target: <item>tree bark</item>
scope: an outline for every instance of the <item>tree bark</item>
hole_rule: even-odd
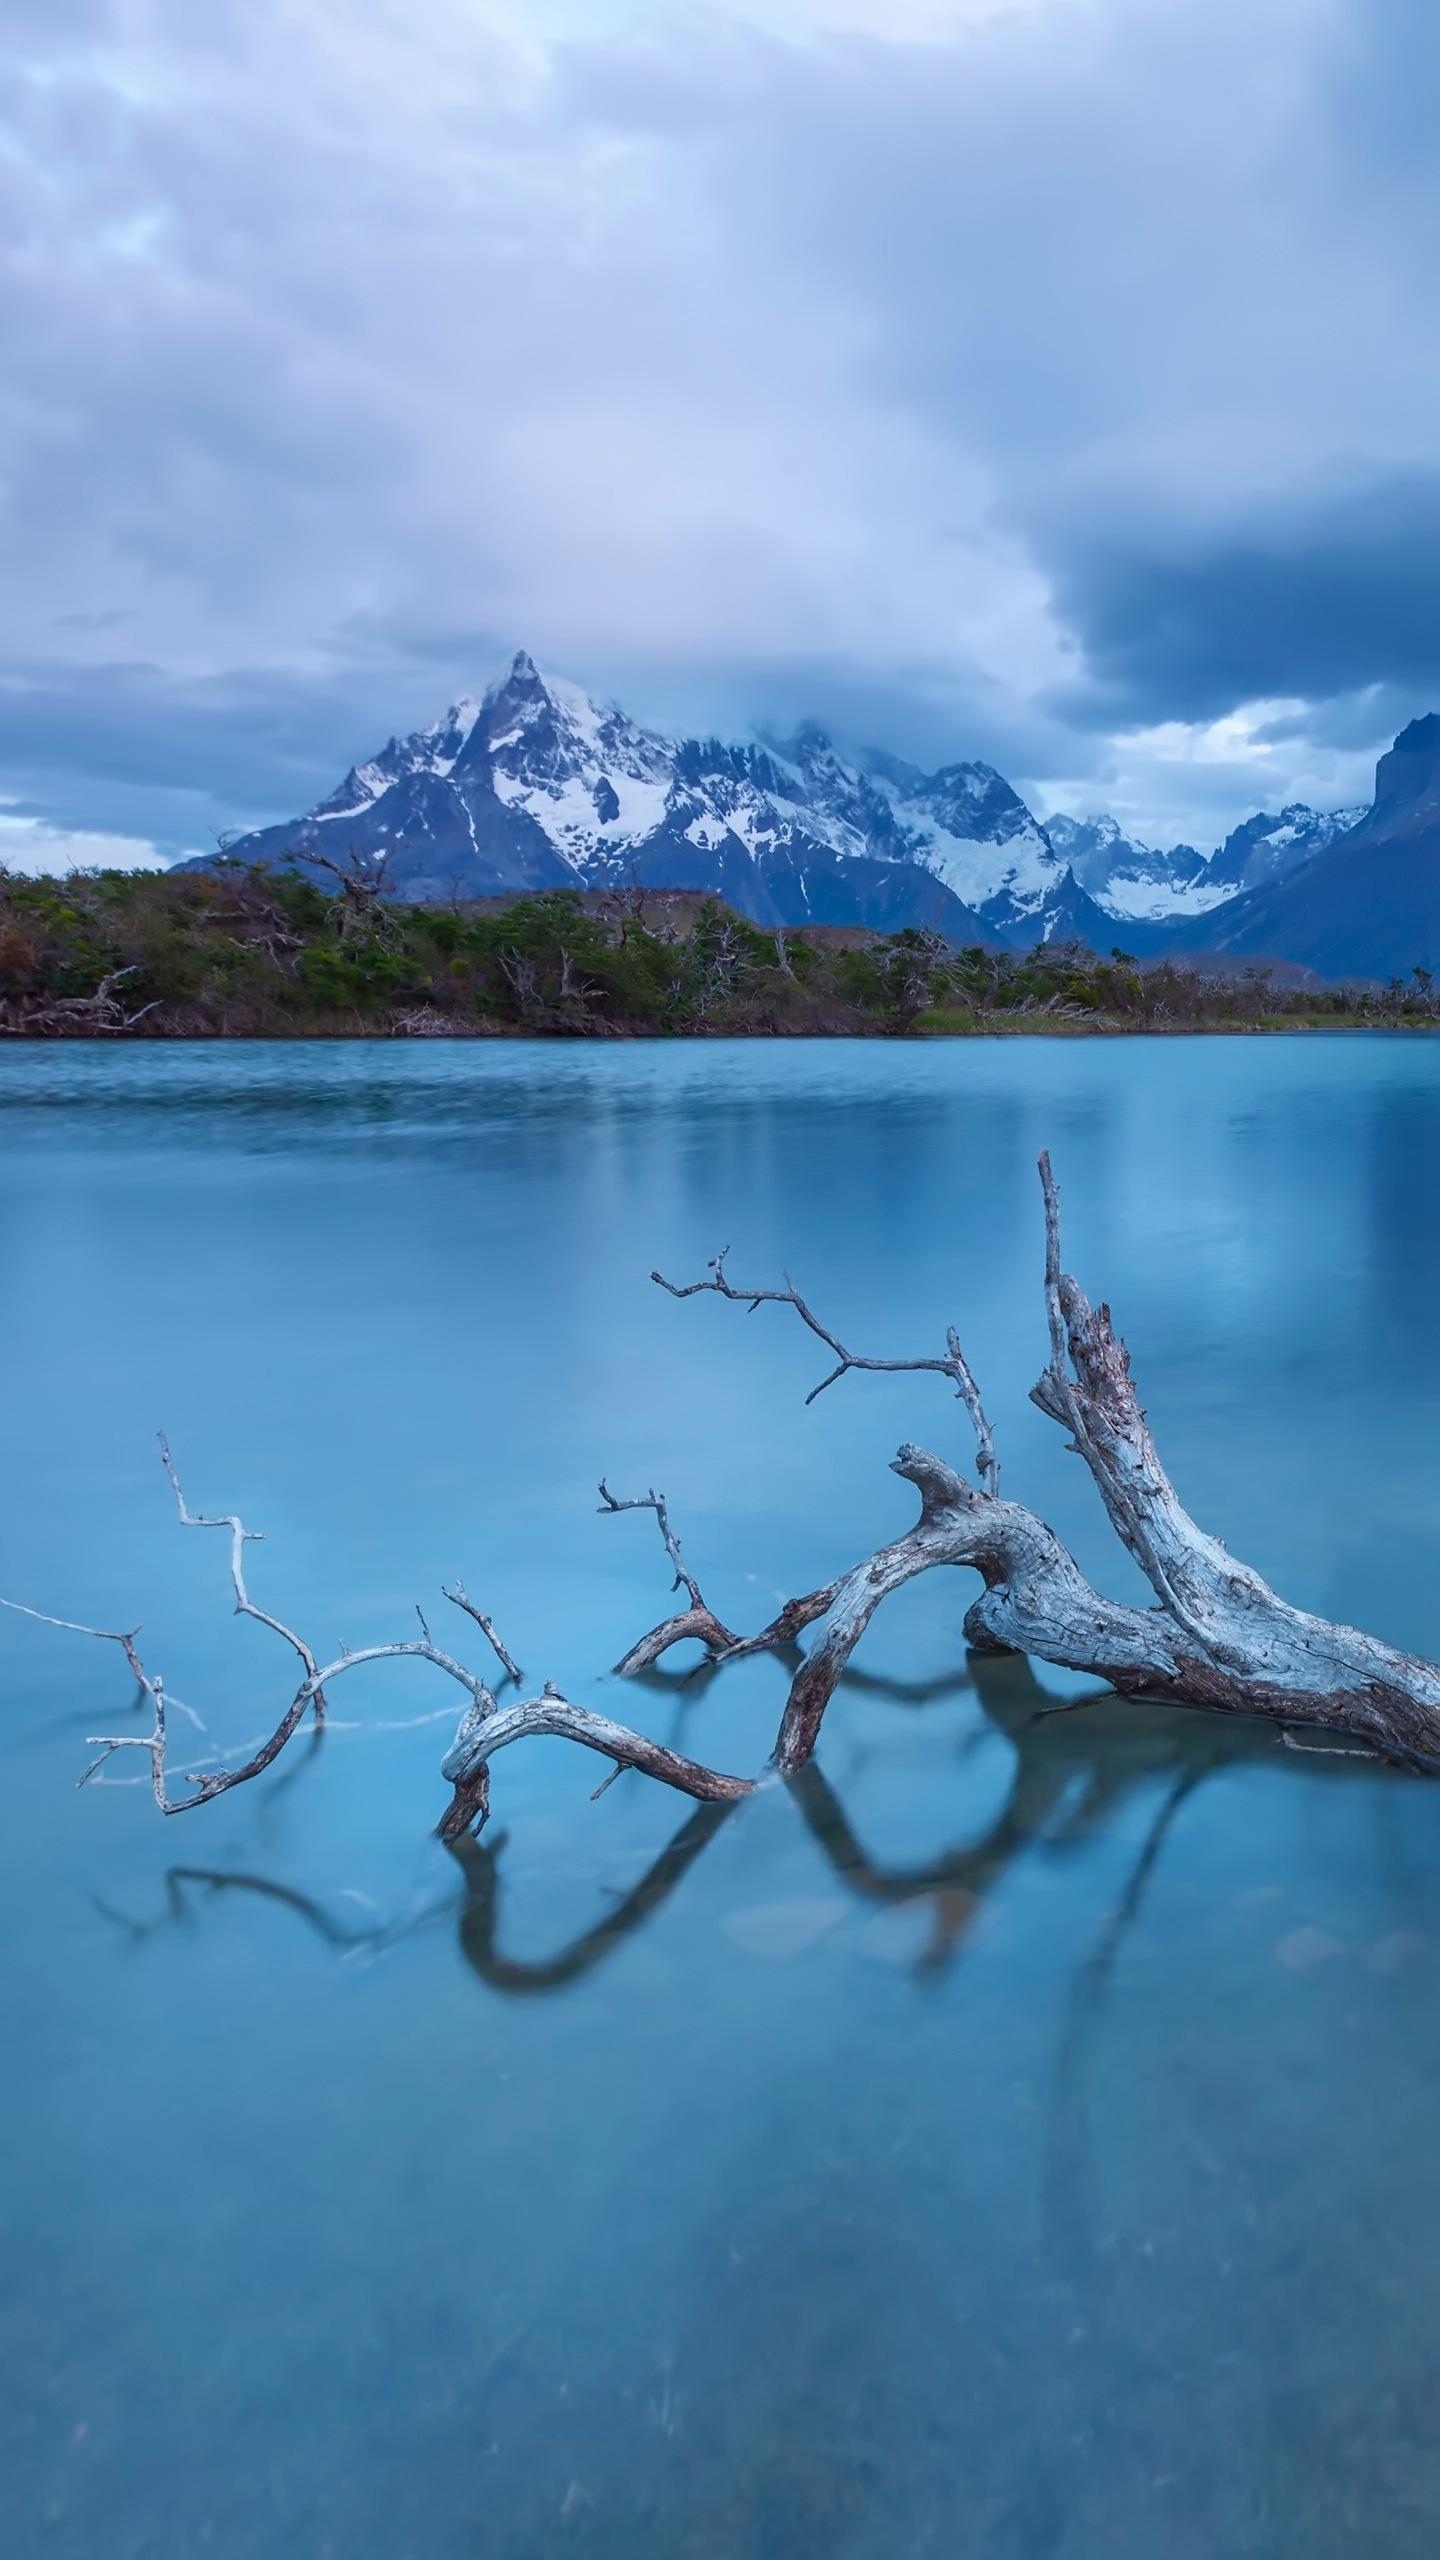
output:
[[[943,1354],[903,1361],[852,1354],[787,1280],[783,1289],[743,1289],[730,1281],[722,1253],[706,1279],[684,1286],[651,1275],[674,1298],[710,1294],[753,1310],[768,1302],[788,1305],[837,1362],[813,1395],[852,1372],[929,1372],[950,1382],[976,1438],[978,1485],[923,1446],[904,1444],[891,1465],[921,1500],[914,1526],[824,1586],[791,1599],[756,1635],[738,1636],[711,1607],[686,1562],[661,1493],[621,1500],[600,1484],[603,1511],[653,1510],[683,1606],[635,1641],[618,1667],[624,1676],[650,1669],[682,1641],[701,1645],[702,1668],[785,1647],[822,1619],[822,1634],[794,1674],[768,1770],[752,1777],[715,1770],[566,1698],[550,1683],[534,1697],[501,1705],[483,1678],[433,1642],[422,1612],[419,1637],[349,1652],[324,1666],[305,1639],[250,1600],[243,1551],[255,1535],[237,1516],[191,1514],[163,1437],[162,1453],[182,1525],[228,1530],[234,1606],[278,1635],[298,1656],[305,1675],[273,1729],[235,1765],[190,1774],[184,1796],[168,1790],[168,1709],[194,1716],[139,1659],[135,1634],[48,1621],[119,1646],[154,1718],[150,1733],[91,1737],[100,1754],[80,1783],[128,1748],[148,1752],[154,1800],[165,1815],[188,1811],[271,1767],[310,1712],[322,1718],[327,1688],[362,1661],[422,1660],[465,1689],[469,1701],[441,1769],[453,1792],[439,1831],[451,1843],[482,1827],[489,1813],[491,1763],[502,1748],[534,1736],[561,1736],[610,1759],[613,1777],[630,1768],[705,1804],[734,1804],[770,1774],[791,1779],[811,1762],[830,1700],[875,1612],[894,1589],[937,1566],[968,1568],[982,1585],[965,1618],[966,1643],[977,1652],[1014,1652],[1092,1676],[1122,1695],[1271,1720],[1285,1740],[1311,1729],[1415,1771],[1440,1772],[1440,1668],[1354,1628],[1295,1609],[1189,1516],[1164,1470],[1107,1306],[1094,1306],[1061,1264],[1059,1201],[1047,1156],[1039,1162],[1045,1217],[1044,1294],[1051,1352],[1032,1399],[1071,1436],[1115,1531],[1156,1595],[1148,1609],[1114,1602],[1094,1587],[1043,1518],[1000,1495],[996,1444],[977,1386],[953,1329]],[[476,1622],[517,1687],[520,1672],[491,1623],[457,1583],[444,1596]]]

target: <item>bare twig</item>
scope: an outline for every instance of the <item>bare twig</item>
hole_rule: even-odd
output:
[[[706,1605],[697,1582],[685,1566],[681,1545],[670,1524],[666,1497],[650,1489],[644,1497],[618,1498],[610,1491],[607,1481],[602,1478],[599,1487],[602,1510],[612,1514],[646,1508],[654,1512],[665,1549],[674,1573],[673,1590],[685,1588],[695,1609],[703,1609]]]
[[[463,1581],[457,1580],[454,1584],[442,1586],[442,1596],[470,1616],[483,1632],[509,1678],[518,1686],[523,1682],[523,1674],[496,1631],[492,1620],[478,1609],[468,1596]]]
[[[616,1667],[619,1676],[629,1676],[649,1666],[677,1642],[693,1639],[703,1644],[712,1662],[732,1653],[740,1641],[709,1607],[697,1582],[685,1564],[681,1545],[670,1524],[666,1497],[650,1489],[644,1497],[617,1498],[602,1478],[599,1487],[602,1511],[612,1515],[634,1510],[650,1510],[655,1514],[663,1545],[674,1574],[673,1591],[685,1590],[690,1606],[667,1619],[632,1646]]]
[[[676,1284],[654,1269],[650,1279],[678,1300],[709,1292],[745,1306],[753,1313],[763,1303],[789,1304],[809,1330],[836,1355],[836,1365],[805,1398],[807,1406],[851,1370],[878,1373],[929,1373],[949,1377],[970,1418],[977,1447],[977,1472],[988,1493],[998,1493],[999,1467],[992,1433],[977,1384],[954,1328],[948,1330],[946,1355],[910,1359],[876,1358],[852,1353],[816,1316],[786,1273],[784,1289],[736,1287],[726,1274],[728,1247],[710,1261],[710,1278],[689,1284]]]
[[[742,1305],[788,1303],[838,1360],[818,1392],[850,1369],[945,1374],[970,1411],[980,1452],[980,1489],[933,1452],[905,1443],[892,1465],[920,1496],[915,1525],[826,1585],[790,1601],[758,1635],[741,1639],[716,1618],[688,1567],[663,1494],[620,1499],[601,1481],[603,1511],[652,1510],[684,1608],[633,1646],[620,1669],[643,1669],[681,1639],[697,1638],[714,1664],[787,1643],[823,1617],[825,1630],[792,1681],[771,1765],[788,1778],[810,1762],[829,1702],[874,1613],[891,1591],[933,1566],[966,1566],[984,1585],[965,1618],[966,1643],[979,1652],[1025,1654],[1096,1677],[1118,1694],[1271,1719],[1292,1749],[1310,1731],[1416,1770],[1440,1771],[1440,1666],[1290,1606],[1189,1518],[1165,1474],[1107,1307],[1094,1308],[1061,1264],[1058,1199],[1048,1158],[1041,1158],[1049,1359],[1035,1401],[1070,1430],[1117,1532],[1150,1579],[1159,1607],[1131,1608],[1102,1596],[1041,1517],[995,1494],[995,1450],[973,1380],[953,1332],[947,1359],[883,1360],[851,1354],[794,1289],[747,1291],[730,1284],[720,1255],[708,1279],[684,1288],[656,1278],[677,1299],[708,1291]],[[422,1610],[419,1639],[363,1646],[322,1667],[303,1638],[249,1599],[243,1551],[254,1535],[238,1517],[191,1514],[164,1439],[163,1458],[183,1525],[228,1529],[234,1604],[291,1645],[305,1674],[272,1731],[186,1778],[188,1793],[171,1795],[166,1776],[168,1693],[139,1657],[135,1630],[104,1630],[6,1602],[21,1615],[119,1647],[153,1715],[150,1733],[90,1737],[98,1753],[81,1784],[126,1748],[147,1752],[155,1802],[167,1816],[206,1802],[268,1769],[335,1679],[368,1662],[424,1661],[462,1688],[468,1703],[442,1768],[454,1791],[440,1830],[452,1841],[485,1821],[495,1752],[528,1736],[563,1736],[605,1757],[614,1775],[629,1767],[710,1804],[735,1802],[758,1782],[707,1767],[568,1699],[554,1687],[502,1709],[480,1675],[435,1644]],[[445,1595],[478,1624],[512,1678],[519,1671],[488,1620],[456,1584]]]
[[[316,1658],[307,1643],[299,1634],[251,1600],[244,1575],[244,1545],[262,1540],[264,1533],[248,1529],[237,1515],[194,1515],[189,1509],[164,1431],[157,1435],[164,1469],[174,1495],[182,1526],[228,1530],[230,1534],[230,1572],[235,1598],[235,1613],[253,1618],[277,1634],[295,1651],[312,1680],[317,1674]],[[326,1702],[322,1686],[312,1692],[316,1722],[324,1721]]]

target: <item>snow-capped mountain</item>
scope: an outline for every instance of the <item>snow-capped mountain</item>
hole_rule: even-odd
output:
[[[1220,848],[1208,856],[1186,843],[1164,850],[1128,836],[1111,816],[1053,816],[1044,821],[1047,837],[1103,912],[1118,922],[1164,925],[1204,917],[1244,892],[1264,886],[1303,866],[1358,823],[1364,811],[1351,809],[1325,813],[1296,802],[1278,813],[1258,812],[1232,831]]]
[[[1224,908],[1305,866],[1356,823],[1356,811],[1324,815],[1298,805],[1249,819],[1209,858],[1185,844],[1165,851],[1130,838],[1111,816],[1056,816],[1042,825],[1005,779],[983,762],[951,763],[931,773],[879,751],[849,758],[812,722],[788,737],[668,739],[520,654],[480,698],[462,697],[434,725],[390,742],[299,820],[244,836],[230,850],[240,858],[298,865],[331,882],[317,855],[386,866],[391,891],[421,901],[551,887],[682,887],[712,893],[766,925],[865,924],[884,930],[929,926],[952,940],[1025,947],[1058,938],[1149,951],[1219,947]]]
[[[1158,921],[1199,914],[1234,892],[1232,887],[1215,881],[1209,860],[1191,845],[1183,844],[1165,851],[1128,836],[1113,817],[1103,815],[1082,819],[1062,814],[1046,819],[1045,831],[1055,849],[1070,865],[1076,878],[1106,914],[1117,921]]]
[[[1206,949],[1234,958],[1296,961],[1332,978],[1405,976],[1416,967],[1440,972],[1440,714],[1412,720],[1378,762],[1374,802],[1347,832],[1336,828],[1321,846],[1227,903],[1211,919]]]
[[[387,864],[388,885],[406,898],[429,899],[552,886],[671,886],[709,890],[765,924],[865,923],[880,927],[931,926],[951,938],[1030,945],[1061,932],[1105,940],[1109,927],[1021,798],[986,764],[952,764],[933,774],[880,755],[852,764],[813,723],[784,740],[666,739],[565,680],[542,675],[523,651],[480,700],[462,699],[435,725],[389,744],[300,820],[247,835],[230,848],[235,857],[305,865],[316,853]]]
[[[1313,858],[1361,822],[1368,812],[1362,807],[1323,813],[1298,802],[1276,814],[1258,813],[1233,830],[1212,858],[1208,877],[1224,885],[1226,895],[1269,885]]]

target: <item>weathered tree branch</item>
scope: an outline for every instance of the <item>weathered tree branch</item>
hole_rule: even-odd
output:
[[[836,1355],[837,1364],[804,1399],[808,1406],[849,1371],[897,1373],[928,1372],[950,1378],[970,1417],[977,1444],[977,1473],[989,1492],[998,1492],[999,1470],[992,1434],[976,1382],[966,1360],[955,1328],[948,1330],[946,1356],[909,1359],[875,1358],[854,1354],[819,1320],[785,1273],[783,1290],[737,1288],[726,1275],[727,1247],[710,1262],[711,1278],[680,1286],[655,1270],[651,1280],[679,1300],[708,1292],[747,1306],[751,1314],[766,1303],[790,1304],[810,1331]]]
[[[633,1767],[688,1796],[704,1801],[732,1801],[753,1792],[758,1781],[714,1771],[564,1698],[558,1690],[550,1686],[539,1696],[504,1709],[467,1710],[440,1770],[455,1788],[455,1797],[440,1826],[440,1837],[451,1839],[475,1826],[488,1810],[488,1767],[496,1752],[508,1744],[534,1736],[561,1736],[609,1757],[619,1769]]]
[[[442,1586],[442,1596],[468,1614],[481,1629],[504,1669],[508,1678],[518,1686],[523,1680],[523,1674],[498,1635],[491,1619],[479,1610],[469,1598],[463,1582],[458,1580],[454,1585]]]
[[[698,1583],[685,1565],[681,1544],[671,1528],[666,1497],[650,1489],[644,1497],[616,1498],[603,1477],[599,1487],[602,1511],[613,1515],[632,1510],[650,1510],[655,1514],[661,1538],[674,1575],[672,1590],[687,1592],[689,1607],[667,1618],[630,1648],[615,1669],[622,1676],[631,1676],[648,1667],[675,1644],[692,1638],[702,1644],[711,1660],[722,1659],[740,1642],[707,1605]]]
[[[194,1515],[189,1510],[165,1433],[157,1434],[164,1470],[173,1491],[181,1524],[187,1527],[228,1529],[231,1537],[230,1570],[235,1599],[235,1613],[252,1617],[279,1635],[297,1654],[312,1681],[317,1675],[317,1662],[304,1638],[250,1600],[244,1573],[244,1548],[247,1543],[261,1541],[264,1533],[248,1529],[237,1515]],[[313,1690],[313,1704],[316,1722],[323,1722],[326,1708],[323,1687]]]
[[[823,1618],[824,1631],[793,1677],[771,1761],[775,1772],[791,1778],[811,1761],[829,1702],[876,1610],[892,1591],[935,1566],[966,1566],[983,1584],[965,1619],[966,1642],[978,1651],[1023,1653],[1095,1677],[1116,1693],[1272,1720],[1287,1743],[1313,1729],[1415,1770],[1440,1771],[1440,1666],[1290,1606],[1189,1518],[1163,1469],[1107,1306],[1094,1307],[1061,1263],[1058,1195],[1047,1156],[1041,1158],[1049,1360],[1032,1396],[1071,1436],[1120,1539],[1147,1578],[1158,1604],[1146,1610],[1111,1601],[1093,1586],[1046,1522],[999,1495],[996,1448],[977,1385],[953,1329],[944,1359],[890,1360],[852,1354],[793,1288],[752,1290],[733,1286],[718,1255],[709,1279],[683,1286],[651,1275],[674,1298],[710,1293],[747,1307],[788,1304],[837,1360],[807,1402],[849,1371],[937,1373],[951,1380],[976,1436],[979,1485],[937,1455],[907,1442],[891,1464],[921,1500],[915,1526],[819,1589],[790,1600],[758,1634],[737,1636],[711,1608],[686,1562],[663,1494],[621,1499],[600,1483],[603,1511],[652,1510],[684,1607],[637,1641],[618,1668],[626,1675],[652,1667],[678,1642],[697,1640],[712,1667],[785,1645]],[[187,1774],[185,1795],[169,1792],[166,1688],[139,1658],[135,1635],[46,1618],[45,1622],[118,1645],[153,1715],[150,1733],[91,1737],[100,1754],[80,1783],[125,1748],[147,1751],[155,1802],[166,1815],[188,1810],[261,1774],[279,1756],[310,1709],[321,1716],[328,1684],[365,1662],[424,1661],[463,1689],[469,1700],[441,1770],[453,1789],[440,1834],[452,1842],[485,1823],[494,1755],[522,1738],[560,1736],[706,1803],[735,1803],[759,1782],[713,1769],[568,1699],[554,1686],[502,1708],[481,1675],[434,1643],[422,1611],[419,1638],[348,1649],[324,1666],[306,1639],[249,1599],[243,1549],[255,1536],[237,1515],[192,1514],[164,1437],[161,1452],[183,1526],[228,1529],[235,1610],[266,1625],[295,1651],[305,1674],[276,1725],[236,1764]],[[521,1673],[491,1623],[457,1583],[444,1596],[474,1620],[517,1686]]]
[[[29,1037],[62,1033],[92,1035],[121,1035],[131,1032],[140,1021],[158,1009],[162,999],[156,997],[128,1014],[115,990],[139,973],[139,964],[132,964],[107,972],[91,995],[64,997],[33,993],[0,1000],[0,1032]]]
[[[617,1676],[632,1676],[653,1666],[676,1644],[693,1638],[705,1647],[705,1657],[692,1673],[753,1654],[790,1645],[803,1630],[827,1612],[840,1589],[838,1580],[787,1601],[763,1629],[748,1637],[737,1636],[713,1613],[684,1562],[681,1547],[670,1527],[665,1497],[650,1491],[646,1496],[619,1501],[601,1480],[602,1510],[612,1513],[641,1508],[655,1510],[667,1555],[675,1570],[674,1590],[686,1589],[691,1606],[662,1621],[635,1642],[616,1667]]]
[[[1069,1430],[1117,1533],[1152,1585],[1159,1606],[1143,1611],[1112,1602],[1094,1588],[1043,1520],[996,1496],[993,1443],[970,1371],[951,1336],[956,1364],[867,1362],[850,1356],[793,1290],[746,1292],[728,1282],[720,1255],[709,1279],[682,1288],[653,1273],[672,1296],[712,1293],[753,1308],[768,1300],[789,1303],[840,1358],[825,1386],[853,1367],[939,1367],[956,1376],[981,1449],[983,1490],[971,1485],[940,1459],[907,1443],[893,1464],[921,1492],[921,1518],[913,1530],[855,1566],[830,1594],[827,1631],[795,1677],[777,1745],[777,1766],[789,1774],[810,1758],[828,1702],[874,1611],[891,1590],[935,1564],[965,1564],[979,1572],[985,1587],[965,1618],[969,1642],[1023,1651],[1062,1667],[1093,1673],[1121,1693],[1270,1718],[1286,1730],[1319,1726],[1413,1769],[1440,1770],[1440,1668],[1355,1630],[1295,1609],[1189,1518],[1160,1462],[1107,1306],[1094,1307],[1061,1263],[1058,1195],[1047,1154],[1040,1161],[1046,1239],[1045,1292],[1051,1357],[1032,1395],[1039,1407]]]

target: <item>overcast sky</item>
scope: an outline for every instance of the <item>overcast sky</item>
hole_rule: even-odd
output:
[[[1152,840],[1212,842],[1255,806],[1368,799],[1374,755],[1406,718],[1440,704],[1440,334],[1436,328],[1440,10],[1435,0],[7,0],[0,165],[1,857],[32,865],[207,844],[214,829],[295,814],[358,757],[482,682],[517,645],[658,722],[734,727],[801,716],[932,761],[986,757],[1043,810],[1108,808]]]

